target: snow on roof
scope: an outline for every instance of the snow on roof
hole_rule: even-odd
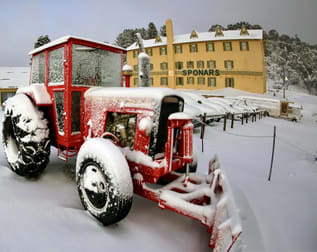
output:
[[[139,87],[140,88],[119,88],[121,87],[116,88],[96,87],[92,88],[91,88],[85,93],[85,97],[89,97],[92,96],[96,97],[100,96],[102,97],[106,96],[111,97],[115,96],[118,97],[134,97],[143,98],[143,97],[147,98],[152,97],[158,100],[163,98],[164,96],[173,95],[179,95],[177,91],[172,89],[166,88],[147,87],[143,88]]]
[[[125,49],[121,47],[106,43],[89,39],[75,36],[67,35],[55,40],[48,43],[29,52],[28,55],[32,55],[48,48],[64,43],[71,39],[83,40],[86,41],[96,43],[102,45],[104,45],[115,48],[125,51]]]
[[[262,98],[277,99],[278,101],[278,98],[267,94],[262,94],[250,92],[245,91],[229,87],[225,88],[212,90],[199,90],[200,93],[204,95],[224,96],[226,97],[229,96],[233,97],[238,96],[258,97]]]
[[[207,32],[197,33],[198,37],[199,38],[190,38],[191,34],[192,33],[177,35],[175,35],[173,44],[187,43],[194,42],[214,41],[233,40],[262,40],[263,38],[263,31],[261,30],[250,30],[252,29],[248,30],[249,35],[240,35],[240,30],[233,30],[223,31],[224,36],[215,36],[216,32]],[[156,43],[155,40],[156,39],[144,40],[144,47],[146,48],[158,46],[162,45],[166,45],[167,43],[166,37],[161,37],[162,41],[163,42]],[[130,50],[138,49],[140,47],[135,43],[133,44],[127,48],[128,52]]]
[[[167,38],[162,36],[161,37],[161,42],[156,42],[155,43],[156,39],[143,40],[144,46],[144,48],[146,48],[158,46],[162,46],[167,45]],[[139,47],[137,43],[135,42],[126,49],[127,50],[129,51],[130,50],[138,49]]]
[[[29,85],[30,72],[30,68],[28,67],[0,67],[0,88],[15,88]]]

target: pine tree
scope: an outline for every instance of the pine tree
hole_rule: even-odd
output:
[[[166,34],[166,25],[164,25],[160,27],[160,36],[166,36],[164,37],[168,36]]]
[[[152,39],[156,38],[156,37],[158,34],[155,24],[152,22],[150,22],[148,26],[146,39]]]
[[[37,48],[41,46],[50,42],[51,41],[48,36],[48,35],[43,36],[42,34],[37,40],[34,45],[34,48]]]
[[[142,38],[146,38],[147,33],[145,29],[146,28],[137,28],[135,29],[124,29],[124,31],[118,35],[116,39],[115,44],[124,48],[130,47],[129,46],[132,44],[137,41],[136,33],[140,33],[142,37]]]

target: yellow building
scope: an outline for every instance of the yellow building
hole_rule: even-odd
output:
[[[214,32],[209,32],[197,33],[194,29],[190,34],[174,35],[172,22],[169,18],[166,22],[166,37],[157,36],[156,39],[144,40],[144,45],[146,53],[150,56],[151,64],[151,86],[187,89],[217,89],[227,87],[232,87],[250,92],[263,93],[266,91],[266,77],[264,57],[264,43],[262,30],[247,30],[243,26],[241,30],[235,30],[223,31],[219,28]],[[127,64],[133,66],[133,72],[131,82],[132,86],[136,86],[138,78],[137,73],[137,69],[139,48],[137,43],[133,43],[127,50]]]

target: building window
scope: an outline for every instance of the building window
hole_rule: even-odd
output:
[[[187,77],[187,84],[194,84],[194,77]]]
[[[175,53],[178,54],[182,53],[182,45],[175,45]]]
[[[187,61],[187,68],[192,69],[194,68],[194,62],[192,61]]]
[[[198,84],[200,85],[204,85],[205,83],[205,78],[203,77],[198,77]]]
[[[149,81],[149,83],[152,87],[153,83],[153,78],[150,78]]]
[[[184,82],[183,77],[177,77],[176,80],[176,85],[184,85]]]
[[[183,62],[177,62],[176,61],[175,66],[177,70],[181,70],[183,67]]]
[[[234,88],[234,79],[232,78],[227,78],[226,77],[225,82],[226,87],[230,87]]]
[[[204,68],[204,61],[197,61],[197,68]]]
[[[153,64],[150,64],[150,70],[153,70]]]
[[[190,52],[198,52],[198,47],[196,43],[192,44],[189,45],[190,49]]]
[[[167,70],[168,68],[168,63],[164,62],[162,63],[160,63],[160,69],[163,70]]]
[[[133,52],[133,56],[135,59],[138,55],[138,50],[134,50]]]
[[[133,67],[134,71],[136,71],[137,73],[138,69],[138,65],[134,65]]]
[[[208,60],[210,61],[207,61],[207,67],[211,69],[215,69],[216,67],[216,61],[212,60]]]
[[[214,77],[208,77],[208,86],[211,87],[216,87],[216,78]]]
[[[160,47],[160,55],[167,55],[167,48],[165,45],[164,47]]]
[[[224,51],[232,51],[232,43],[230,42],[225,42],[223,43]]]
[[[166,77],[161,77],[160,80],[160,85],[168,85],[168,78]]]
[[[214,51],[214,43],[213,42],[210,42],[206,43],[206,51]]]
[[[134,86],[137,86],[138,84],[138,78],[134,78]]]
[[[248,51],[249,50],[249,46],[247,41],[241,41],[240,44],[240,50],[243,51]]]
[[[152,48],[149,48],[145,50],[147,55],[152,56]]]
[[[228,70],[232,70],[234,66],[233,63],[233,61],[231,60],[225,60],[224,64],[226,69]]]

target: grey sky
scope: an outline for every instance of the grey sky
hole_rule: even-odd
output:
[[[9,0],[0,0],[1,13],[0,20],[1,45],[0,50],[0,66],[27,66],[29,62],[28,52],[32,49],[37,38],[41,35],[48,35],[53,40],[65,35],[74,35],[102,41],[114,42],[117,35],[126,28],[146,27],[150,21],[154,22],[157,28],[164,24],[166,18],[172,18],[175,34],[190,33],[194,28],[199,32],[207,31],[212,24],[226,25],[240,21],[247,21],[253,24],[259,24],[266,30],[275,29],[281,34],[287,34],[291,36],[298,34],[301,40],[317,45],[317,0],[216,0],[196,0],[192,1],[170,0],[158,0],[154,1],[148,0],[117,0],[113,1],[101,0],[59,0],[49,1],[31,0],[27,1]]]

